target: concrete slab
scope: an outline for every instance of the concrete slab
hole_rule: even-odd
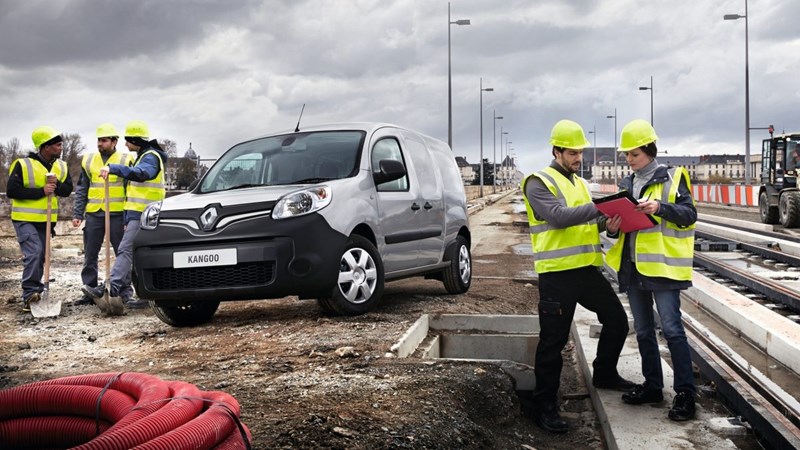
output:
[[[606,438],[609,449],[628,449],[632,450],[677,448],[732,449],[736,447],[729,439],[708,432],[707,421],[711,418],[702,409],[698,409],[697,420],[680,423],[669,420],[667,416],[674,394],[671,388],[673,381],[673,373],[669,364],[662,360],[665,389],[663,402],[655,405],[628,405],[622,402],[620,392],[590,388],[590,394],[596,412]],[[579,306],[576,310],[572,334],[579,360],[587,385],[591,387],[592,371],[591,363],[595,357],[598,339],[589,336],[591,326],[599,323],[595,314]],[[643,382],[639,353],[634,335],[629,335],[621,354],[617,369],[622,377],[638,383]],[[660,342],[665,351],[666,345]]]
[[[686,291],[699,306],[715,315],[771,356],[797,373],[800,373],[800,330],[795,322],[779,315],[769,309],[722,285],[715,283],[707,277],[695,271],[693,278],[694,286]]]

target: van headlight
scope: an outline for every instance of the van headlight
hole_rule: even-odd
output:
[[[145,209],[142,213],[140,220],[141,228],[147,230],[152,230],[157,227],[162,201],[152,203],[148,204]]]
[[[327,186],[319,186],[290,193],[279,199],[272,212],[272,218],[277,220],[299,216],[315,212],[327,206],[331,200],[331,189]]]

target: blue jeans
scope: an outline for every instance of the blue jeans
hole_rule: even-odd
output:
[[[37,227],[33,223],[17,221],[12,221],[23,256],[23,268],[21,281],[23,298],[28,299],[31,295],[42,292],[44,287],[42,281],[44,269],[43,269],[45,257],[46,229]]]
[[[642,372],[645,379],[645,388],[663,389],[663,377],[660,354],[656,335],[653,305],[654,300],[660,318],[663,332],[666,339],[672,362],[674,375],[674,382],[673,389],[677,392],[685,391],[694,395],[696,391],[689,346],[681,320],[680,301],[680,290],[660,290],[656,291],[642,290],[635,286],[631,286],[627,292],[630,307],[634,320],[634,325],[640,354],[642,362]]]
[[[131,285],[132,279],[132,252],[134,239],[140,228],[140,221],[138,220],[131,220],[126,223],[125,230],[119,246],[115,262],[112,268],[110,282],[110,294],[113,296],[118,296],[124,299],[130,299],[133,295],[133,289]]]

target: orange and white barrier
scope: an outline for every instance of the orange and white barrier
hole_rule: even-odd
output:
[[[758,202],[759,186],[731,185],[715,185],[693,184],[692,188],[693,192],[693,196],[696,202],[710,203],[748,207],[758,207]],[[592,192],[608,194],[617,192],[617,187],[611,184],[598,184],[594,183],[589,185]]]
[[[758,207],[758,202],[759,186],[731,185],[700,185],[692,185],[694,201],[700,202],[740,206]]]

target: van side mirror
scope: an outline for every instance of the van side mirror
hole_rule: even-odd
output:
[[[379,172],[374,172],[373,176],[375,184],[378,185],[399,179],[406,175],[406,170],[402,162],[395,160],[387,159],[379,160]]]

